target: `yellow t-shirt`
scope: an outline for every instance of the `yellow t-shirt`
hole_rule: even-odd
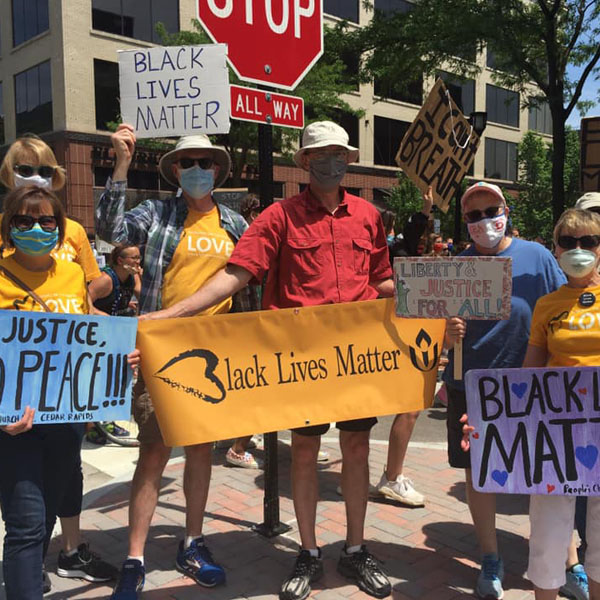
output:
[[[178,244],[170,264],[164,276],[162,291],[162,307],[166,308],[186,298],[199,289],[204,283],[225,266],[234,249],[234,243],[220,223],[218,208],[216,206],[206,214],[190,209]],[[208,315],[228,312],[232,304],[231,297],[199,314]]]
[[[547,367],[594,366],[600,366],[600,286],[585,288],[572,288],[564,285],[556,291],[540,298],[537,302],[533,313],[529,343],[534,346],[546,348],[548,353]],[[592,306],[582,306],[579,301],[582,293],[592,293],[596,299]]]
[[[65,261],[56,261],[49,271],[39,272],[26,270],[14,261],[15,257],[11,256],[0,260],[0,264],[36,292],[52,311],[57,313],[88,314],[87,289],[84,275],[80,265]],[[29,294],[0,271],[0,309],[44,312],[43,307],[33,300]]]
[[[85,274],[86,281],[91,281],[99,277],[101,273],[91,247],[84,228],[77,222],[67,218],[66,223],[64,240],[62,246],[56,248],[50,253],[54,258],[71,262],[79,263]],[[3,254],[4,258],[10,256],[15,250],[11,248],[5,248]],[[0,215],[0,223],[2,216]]]

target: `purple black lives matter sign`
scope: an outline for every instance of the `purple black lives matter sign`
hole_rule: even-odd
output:
[[[484,492],[556,495],[600,495],[600,367],[573,368],[474,370],[467,372],[465,379],[469,423],[475,428],[471,436],[471,461],[474,488]]]

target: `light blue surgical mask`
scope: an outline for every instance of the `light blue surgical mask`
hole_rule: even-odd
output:
[[[182,190],[194,199],[198,199],[202,198],[211,192],[214,187],[214,183],[215,173],[214,169],[201,169],[199,166],[195,165],[187,169],[183,169],[179,171],[179,182]]]
[[[10,232],[10,236],[13,243],[16,248],[26,254],[33,256],[39,256],[47,254],[53,250],[58,241],[58,228],[53,231],[44,231],[37,222],[32,229],[23,231],[13,227]]]

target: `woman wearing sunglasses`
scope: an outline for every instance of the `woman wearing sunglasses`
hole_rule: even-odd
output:
[[[538,300],[533,316],[528,348],[523,367],[551,367],[600,366],[600,275],[598,271],[600,260],[600,215],[585,210],[569,209],[561,216],[554,230],[555,253],[559,263],[567,277],[567,284]],[[576,501],[576,497],[534,495],[530,501],[531,530],[528,575],[535,587],[535,600],[555,600],[559,589],[574,578],[585,579],[585,573],[575,557],[572,561],[575,566],[566,575],[563,567],[568,556],[576,553],[571,543]],[[589,600],[600,600],[600,497],[588,497],[586,569],[589,579]],[[573,586],[571,597],[585,598],[585,581],[579,581],[579,586]]]
[[[0,180],[5,187],[10,190],[25,186],[32,185],[54,191],[58,191],[64,187],[66,181],[65,170],[58,165],[56,158],[51,148],[41,139],[32,136],[19,138],[11,145],[4,158],[0,167]],[[53,256],[58,259],[77,262],[84,271],[88,283],[100,277],[100,272],[84,228],[77,222],[67,218],[63,243],[53,251]],[[2,255],[8,254],[11,250],[5,243],[2,248]]]
[[[69,486],[70,490],[58,512],[61,519],[63,548],[59,556],[58,574],[65,577],[81,577],[94,582],[104,582],[114,578],[114,567],[100,560],[98,556],[90,551],[88,545],[81,543],[80,530],[80,518],[83,489],[83,475],[80,463],[74,466],[73,476]],[[17,139],[9,148],[0,166],[0,182],[10,190],[31,186],[54,191],[62,189],[66,181],[65,170],[59,166],[52,150],[43,140],[32,134]],[[90,289],[90,296],[93,296],[101,274],[85,231],[81,224],[65,217],[65,225],[61,244],[55,246],[50,253],[54,259],[77,263],[83,270]],[[10,256],[14,250],[4,237],[0,240],[0,258]],[[45,592],[50,591],[50,580],[45,576]],[[84,434],[83,423],[79,428],[81,439]],[[93,310],[91,302],[89,308]]]
[[[42,576],[43,562],[59,507],[69,491],[70,480],[79,460],[80,436],[78,428],[70,424],[33,425],[35,410],[27,406],[20,420],[10,425],[0,427],[0,503],[6,530],[3,559],[4,582],[8,600],[42,599]],[[50,253],[65,237],[65,218],[61,203],[53,193],[43,188],[28,186],[11,191],[5,198],[1,233],[6,245],[13,251],[11,255],[0,260],[0,309],[83,314],[88,312],[87,290],[83,273],[79,266],[67,261],[55,260]],[[130,365],[136,366],[139,361],[139,352],[129,354]]]

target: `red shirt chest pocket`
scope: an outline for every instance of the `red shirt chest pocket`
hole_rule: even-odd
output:
[[[311,277],[315,277],[321,273],[326,262],[323,255],[324,249],[324,245],[323,240],[316,238],[288,238],[285,242],[282,249],[280,268],[282,272],[288,270],[298,276]]]
[[[352,248],[355,274],[364,275],[369,274],[371,252],[372,252],[373,245],[370,239],[362,238],[352,238]]]

